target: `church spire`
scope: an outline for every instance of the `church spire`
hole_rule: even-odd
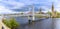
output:
[[[53,2],[52,5],[52,17],[55,17],[54,6]]]
[[[52,2],[52,12],[54,12],[54,4]]]

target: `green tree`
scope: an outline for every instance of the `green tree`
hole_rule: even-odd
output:
[[[4,25],[5,23],[6,25],[7,26],[12,29],[16,29],[19,25],[17,21],[16,23],[16,20],[13,18],[9,19],[11,20],[5,20],[7,19],[3,20]]]
[[[22,15],[25,13],[21,12]]]
[[[48,10],[47,14],[52,15],[52,12],[49,12]]]
[[[43,13],[42,12],[42,8],[39,9],[39,14]]]

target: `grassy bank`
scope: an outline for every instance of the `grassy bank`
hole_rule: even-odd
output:
[[[48,18],[48,16],[36,15],[34,16],[37,18],[44,18],[42,17]]]

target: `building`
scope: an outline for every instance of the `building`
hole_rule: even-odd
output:
[[[57,15],[56,11],[54,9],[54,4],[52,2],[52,17],[56,17]]]

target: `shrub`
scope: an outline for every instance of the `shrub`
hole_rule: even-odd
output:
[[[12,29],[17,29],[15,28],[19,26],[18,22],[15,22],[17,21],[13,18],[9,19],[11,20],[4,19],[6,20],[3,20],[3,23],[7,26]]]

